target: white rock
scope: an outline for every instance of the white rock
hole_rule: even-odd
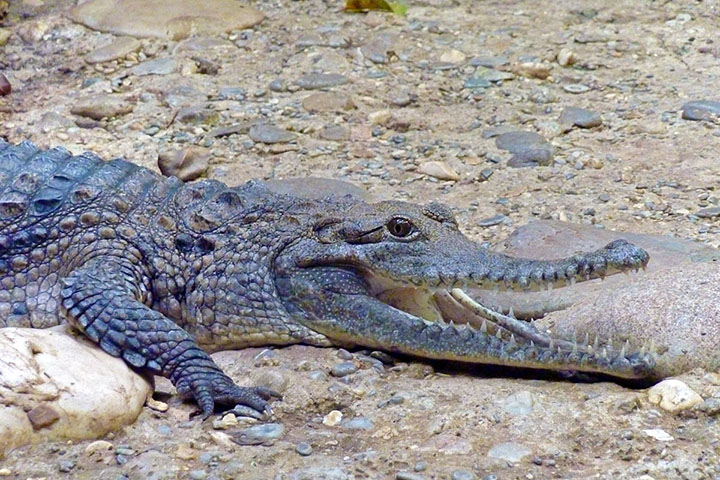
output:
[[[661,429],[647,429],[643,432],[650,437],[656,440],[666,442],[672,441],[675,439],[669,434]]]
[[[682,381],[675,379],[665,379],[648,390],[648,400],[652,403],[657,404],[665,410],[674,413],[691,408],[696,405],[703,402],[703,398]]]
[[[456,64],[465,62],[467,56],[462,52],[458,50],[454,49],[450,49],[450,50],[443,53],[440,58],[440,61],[445,62]]]
[[[438,161],[429,161],[421,164],[418,168],[418,172],[427,175],[443,180],[449,180],[456,181],[460,179],[459,174],[444,162]]]
[[[11,328],[0,329],[0,453],[16,446],[50,440],[97,438],[132,422],[136,419],[152,388],[146,379],[134,372],[120,359],[112,357],[84,338],[67,333],[64,326],[46,330]]]
[[[327,426],[335,426],[341,423],[343,416],[342,412],[337,410],[333,410],[327,414],[323,419],[323,424]]]

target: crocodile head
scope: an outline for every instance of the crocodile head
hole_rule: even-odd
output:
[[[523,322],[475,303],[461,289],[467,286],[527,290],[559,286],[645,266],[649,257],[645,251],[623,240],[618,240],[597,251],[559,260],[545,261],[515,258],[486,250],[462,234],[450,209],[437,203],[421,206],[400,202],[389,201],[372,204],[361,202],[349,203],[341,209],[331,208],[315,216],[308,233],[284,248],[276,260],[276,284],[288,310],[298,322],[338,343],[358,345],[431,358],[536,368],[602,372],[616,377],[637,378],[649,376],[653,365],[653,354],[604,344],[555,339]]]

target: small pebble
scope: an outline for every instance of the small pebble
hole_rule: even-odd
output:
[[[331,374],[336,377],[343,377],[354,373],[358,371],[358,366],[354,363],[350,361],[347,361],[334,365],[331,370]]]
[[[319,73],[314,73],[303,76],[294,83],[302,89],[310,90],[315,89],[322,89],[345,84],[349,81],[344,75],[332,73],[331,74]]]
[[[10,469],[6,468],[0,468],[0,476],[8,476],[12,475],[12,471]]]
[[[652,387],[648,391],[648,399],[650,403],[658,404],[663,409],[672,413],[676,413],[690,408],[703,402],[703,398],[685,383],[679,380],[670,378],[662,381]]]
[[[587,92],[591,89],[587,86],[582,84],[568,84],[563,86],[563,90],[564,90],[569,93],[575,94],[579,94]]]
[[[231,437],[233,441],[241,445],[259,445],[268,443],[281,437],[284,433],[284,425],[277,423],[267,423],[246,428],[232,434]]]
[[[251,127],[249,131],[249,136],[253,141],[268,144],[285,143],[290,142],[296,139],[297,135],[293,133],[271,125],[265,124],[259,124]]]
[[[4,74],[0,73],[0,96],[5,96],[10,94],[12,89],[10,83]]]
[[[457,470],[452,472],[451,476],[451,480],[475,480],[475,476],[472,472],[465,470]]]
[[[456,181],[460,179],[460,175],[451,167],[447,163],[440,161],[428,161],[422,163],[418,168],[418,173],[424,174],[442,180]]]
[[[206,172],[209,167],[209,160],[211,157],[211,152],[201,147],[191,146],[181,150],[174,150],[162,152],[158,155],[158,166],[163,175],[168,176],[174,176],[184,181],[189,181],[194,180],[202,176]]]
[[[572,106],[564,108],[559,117],[559,123],[570,127],[575,126],[582,128],[592,128],[602,126],[602,119],[599,113],[586,109]]]
[[[508,217],[502,214],[497,215],[480,221],[476,224],[481,227],[488,227],[498,225],[504,222]]]
[[[577,61],[577,57],[575,53],[571,50],[567,48],[562,48],[557,55],[557,60],[558,64],[565,67],[573,65]]]
[[[75,466],[76,465],[74,461],[70,460],[63,460],[59,462],[58,468],[60,472],[67,473],[71,471]]]
[[[342,412],[337,410],[333,410],[327,414],[323,419],[323,424],[330,427],[337,426],[341,422],[343,417]]]
[[[312,452],[312,448],[310,444],[306,442],[301,442],[296,445],[296,451],[299,455],[303,456],[307,456],[311,455]]]
[[[396,475],[396,480],[426,480],[426,477],[412,473],[406,472],[398,472]]]
[[[697,121],[702,120],[711,120],[720,116],[720,101],[704,100],[697,101],[686,102],[682,107],[682,119]]]

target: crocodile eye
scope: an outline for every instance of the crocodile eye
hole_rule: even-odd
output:
[[[387,228],[392,235],[399,238],[403,238],[409,236],[415,229],[413,224],[408,220],[404,218],[396,217],[390,220],[387,224]]]

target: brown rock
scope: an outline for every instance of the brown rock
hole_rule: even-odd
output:
[[[241,6],[234,0],[169,0],[157,1],[135,0],[90,0],[72,9],[69,15],[73,20],[95,30],[117,34],[138,37],[157,37],[177,40],[200,34],[214,34],[249,28],[261,22],[265,15],[253,8]]]
[[[97,94],[79,99],[71,109],[71,113],[79,116],[86,117],[99,121],[104,118],[112,118],[130,113],[133,109],[133,105],[128,102],[122,97],[118,95],[109,95]]]
[[[343,94],[332,92],[318,92],[312,94],[304,99],[302,103],[303,108],[308,111],[313,113],[318,112],[323,112],[349,110],[355,108],[355,106],[351,98]]]
[[[27,414],[27,416],[34,430],[39,430],[51,425],[60,419],[60,415],[56,409],[46,404],[44,404],[30,410]]]
[[[208,150],[201,147],[192,146],[181,150],[174,150],[160,153],[158,157],[158,166],[163,175],[170,176],[174,176],[184,181],[189,181],[197,179],[207,171],[211,154]]]

